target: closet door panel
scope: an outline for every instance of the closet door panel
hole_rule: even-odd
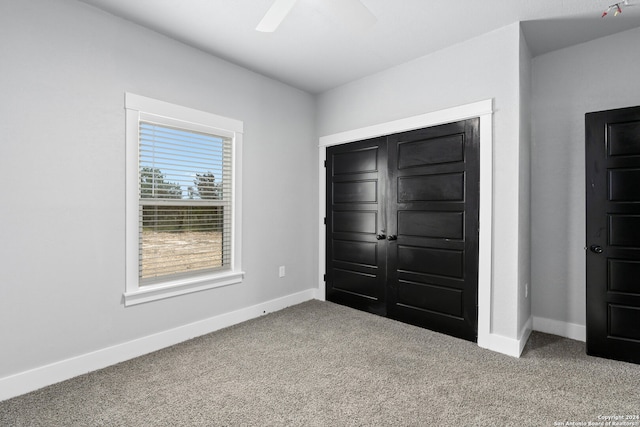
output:
[[[396,237],[388,241],[387,274],[387,312],[390,317],[473,341],[477,340],[477,277],[478,243],[479,165],[479,121],[475,119],[389,136],[388,142],[389,179],[386,205],[388,233]]]
[[[327,148],[326,253],[326,296],[327,300],[382,315],[386,315],[386,241],[378,239],[384,224],[384,205],[387,169],[386,146],[386,137]]]

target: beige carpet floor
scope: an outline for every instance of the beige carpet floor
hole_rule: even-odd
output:
[[[640,366],[586,356],[583,343],[540,333],[533,333],[521,358],[514,358],[479,348],[476,344],[326,302],[310,301],[142,357],[91,373],[0,403],[0,426],[398,426],[519,426],[608,425],[640,426]],[[629,417],[616,420],[607,417]]]

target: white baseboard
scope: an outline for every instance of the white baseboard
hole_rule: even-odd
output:
[[[519,343],[519,355],[521,355],[531,334],[533,330],[533,318],[531,315],[521,330],[519,336],[520,336]]]
[[[309,289],[298,293],[279,298],[200,321],[92,352],[12,375],[0,379],[0,401],[8,399],[65,380],[171,346],[195,337],[199,336],[255,318],[259,316],[310,300],[315,299],[317,289]]]
[[[519,333],[520,338],[515,339],[492,333],[487,334],[481,337],[479,334],[478,341],[478,346],[490,350],[514,357],[520,357],[532,331],[533,323],[533,319],[529,318]]]
[[[520,357],[520,340],[510,338],[492,333],[489,333],[482,341],[478,340],[478,345],[483,348],[504,354],[509,356],[516,357]]]
[[[313,299],[319,300],[322,301],[326,301],[325,289],[323,288],[321,289],[316,288],[312,289],[314,297]]]
[[[583,325],[534,316],[533,319],[533,330],[541,332],[560,336],[583,342],[586,342],[586,326]]]

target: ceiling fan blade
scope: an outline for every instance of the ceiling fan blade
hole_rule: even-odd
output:
[[[271,32],[275,31],[293,7],[298,0],[275,0],[271,7],[267,12],[256,28],[257,31],[266,32]]]

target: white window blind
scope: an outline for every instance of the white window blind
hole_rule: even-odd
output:
[[[231,265],[232,235],[232,139],[228,137],[141,119],[139,125],[139,270],[140,286],[151,284],[188,275],[229,269]]]

